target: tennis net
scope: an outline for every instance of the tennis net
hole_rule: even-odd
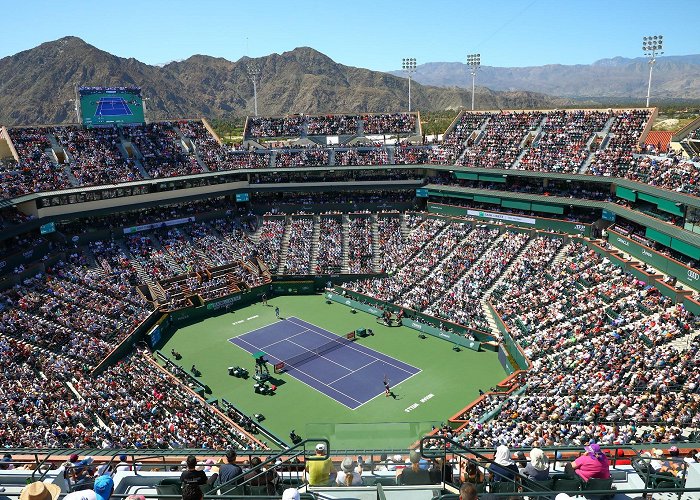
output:
[[[333,339],[313,349],[309,349],[305,352],[291,357],[279,363],[274,366],[275,372],[283,371],[287,367],[297,367],[308,361],[346,345],[350,344],[355,340],[356,336],[354,331],[341,336],[338,336],[337,339]]]

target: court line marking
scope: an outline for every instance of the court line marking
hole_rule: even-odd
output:
[[[350,396],[339,390],[332,387],[299,368],[292,367],[293,369],[303,374],[319,383],[321,385],[326,387],[331,391],[342,395],[349,399],[358,403],[361,405],[361,401]],[[260,350],[257,346],[242,338],[236,337],[229,339],[235,345],[238,345],[232,340],[238,338],[240,342],[247,344],[253,349],[248,352],[255,352],[256,350]],[[327,397],[329,396],[329,394],[310,384],[296,377],[295,378],[301,382]],[[333,397],[330,398],[335,401],[352,410],[358,407],[354,408]],[[274,356],[270,355],[272,357],[281,361]],[[294,376],[291,372],[290,375]]]
[[[364,365],[352,371],[347,374],[342,376],[331,382],[329,382],[329,384],[333,384],[344,378],[357,372],[371,365],[377,361],[378,360],[372,360],[371,362]]]
[[[380,358],[370,353],[365,352],[359,349],[355,348],[352,344],[348,344],[347,347],[368,357],[370,357],[385,363],[409,374],[411,374],[411,371],[396,365],[392,363],[385,359]],[[328,331],[323,328],[303,320],[298,320],[321,330]],[[287,320],[298,326],[302,326],[292,320],[294,319],[299,319],[295,317],[288,317]],[[420,369],[409,364],[401,361],[403,363],[408,366],[420,372]],[[328,339],[332,338],[318,331],[314,332]],[[400,361],[388,355],[384,355],[396,361]],[[378,353],[380,351],[374,351],[374,349],[366,348]],[[337,335],[333,335],[333,337],[337,337]]]
[[[308,329],[306,329],[302,331],[293,335],[291,335],[282,339],[267,345],[261,348],[263,351],[268,348],[272,346],[280,343],[289,341],[290,339],[307,332],[312,331]],[[310,349],[306,348],[304,348],[308,351],[310,351]],[[301,344],[296,344],[299,345]]]
[[[351,369],[347,367],[329,358],[328,358],[321,354],[313,353],[317,356],[314,357],[325,359],[347,370]],[[307,348],[302,345],[295,342],[291,340],[287,339],[289,342],[303,348],[308,352],[315,352],[312,350]],[[309,360],[314,359],[313,355]],[[296,367],[293,365],[288,365],[294,367]],[[303,354],[305,353],[301,353],[299,354]]]
[[[350,406],[332,396],[331,399],[353,411],[359,408],[380,396],[385,391],[380,391],[373,397],[363,402],[323,382],[312,375],[299,368],[290,365],[294,370],[317,382],[331,391],[339,394],[360,404],[355,407]],[[355,348],[350,344],[346,344],[345,346],[358,352],[366,357],[375,358],[372,362],[362,368],[370,365],[376,361],[383,362],[400,370],[410,374],[409,376],[394,386],[395,387],[399,386],[405,381],[422,372],[422,370],[405,363],[407,365],[419,371],[412,374],[407,370],[388,362],[387,361]],[[248,352],[255,352],[255,350],[261,350],[256,345],[242,338],[249,333],[276,325],[281,323],[272,323],[246,333],[237,337],[232,337],[229,341],[235,345],[238,345],[233,341],[236,339],[249,345],[253,350]],[[296,319],[301,322],[321,330],[328,331],[323,328],[295,317],[287,317],[285,321],[288,321],[297,326],[302,326],[307,329],[304,331],[310,331],[327,339],[331,338],[316,330],[312,330],[305,326],[294,322],[292,319]],[[329,398],[329,393],[323,391],[319,388],[304,381],[294,376],[292,372],[288,370],[288,373],[301,382]],[[339,364],[323,356],[318,356],[337,364]],[[270,357],[281,360],[270,354]],[[342,365],[339,365],[346,369],[350,369]],[[333,338],[338,336],[333,334]]]
[[[356,408],[359,408],[364,405],[384,394],[385,391],[380,391],[378,394],[363,403],[359,404],[361,405]],[[394,386],[392,387],[397,387],[401,385],[404,382],[417,375],[423,371],[421,370],[416,373],[406,378]]]
[[[276,323],[271,323],[267,325],[260,327],[241,334],[237,336],[229,338],[228,340],[231,341],[235,338],[243,337],[251,333],[255,332],[259,330],[265,329],[277,324],[281,324],[278,322]],[[303,326],[301,325],[295,325],[298,326]],[[304,327],[305,328],[308,330],[308,328]]]

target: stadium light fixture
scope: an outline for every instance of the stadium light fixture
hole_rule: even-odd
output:
[[[253,84],[254,96],[254,116],[257,117],[258,116],[257,93],[257,81],[261,73],[261,69],[259,65],[256,61],[250,60],[247,65],[246,69],[248,74],[251,79]]]
[[[657,55],[663,55],[663,35],[655,35],[651,36],[643,36],[642,46],[643,54],[649,58],[649,76],[646,103],[647,109],[650,105],[650,96],[653,68],[655,64]]]
[[[471,110],[474,111],[475,107],[475,80],[477,72],[480,66],[480,54],[467,54],[467,64],[470,68],[470,72],[472,76],[472,95]]]
[[[402,58],[402,70],[408,74],[408,112],[411,113],[411,82],[412,74],[415,73],[417,67],[415,58]]]

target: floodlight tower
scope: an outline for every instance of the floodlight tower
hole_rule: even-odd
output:
[[[416,58],[402,58],[402,70],[408,74],[408,112],[411,113],[411,81],[412,75],[416,70]]]
[[[261,73],[261,69],[258,63],[254,60],[250,60],[247,65],[247,72],[252,81],[253,85],[254,95],[254,114],[256,118],[258,116],[257,95],[257,81]]]
[[[650,103],[650,94],[653,68],[655,64],[657,55],[663,55],[663,35],[655,35],[653,36],[647,36],[643,37],[643,43],[642,48],[645,56],[649,57],[649,77],[646,102],[646,107],[649,107]]]
[[[475,80],[477,72],[480,66],[480,54],[467,54],[467,64],[470,68],[470,72],[472,76],[472,97],[471,110],[474,111],[475,107]]]

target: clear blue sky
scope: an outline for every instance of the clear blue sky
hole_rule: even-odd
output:
[[[483,66],[523,66],[547,64],[583,64],[614,56],[637,57],[641,55],[641,37],[650,34],[664,34],[666,55],[700,54],[700,38],[692,25],[700,18],[700,0],[653,1],[643,0],[456,0],[452,1],[318,0],[198,0],[122,0],[111,2],[84,0],[7,0],[3,13],[4,35],[0,44],[0,58],[67,35],[78,36],[101,49],[122,57],[133,57],[151,65],[187,58],[194,54],[206,54],[236,60],[245,55],[255,57],[287,51],[300,46],[311,46],[343,64],[385,71],[399,69],[402,57],[415,57],[419,62],[464,61],[466,53],[481,52]]]

